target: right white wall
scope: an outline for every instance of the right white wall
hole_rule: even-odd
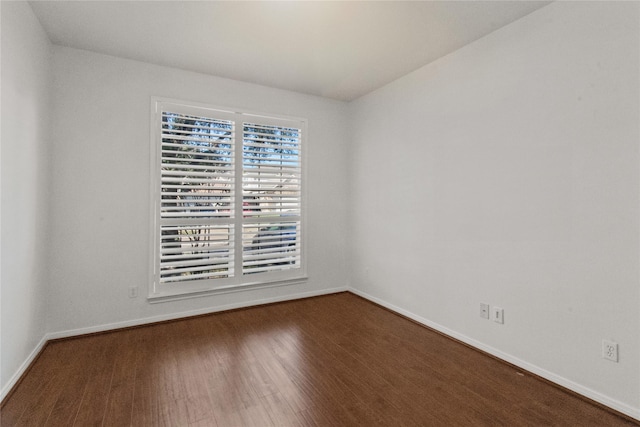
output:
[[[635,2],[556,2],[352,103],[350,259],[350,285],[358,293],[640,419],[640,394],[639,105],[639,4]],[[480,302],[504,308],[504,325],[479,317]],[[619,364],[602,359],[601,348],[603,338],[619,343]]]

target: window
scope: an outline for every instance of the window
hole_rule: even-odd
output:
[[[149,298],[242,288],[257,285],[300,280],[305,276],[303,242],[303,172],[302,151],[306,120],[301,119],[277,118],[153,98],[152,103],[152,137],[151,146],[152,168],[153,249],[152,270],[153,282]]]

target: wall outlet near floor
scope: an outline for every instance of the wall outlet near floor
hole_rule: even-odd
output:
[[[503,324],[504,322],[504,311],[502,308],[498,307],[493,307],[492,310],[492,320],[497,323]]]
[[[489,304],[480,303],[480,317],[487,319],[489,319]]]
[[[129,298],[136,298],[138,295],[138,287],[136,286],[132,286],[130,287],[129,288]]]
[[[618,344],[614,342],[606,340],[602,340],[602,358],[613,361],[618,363]]]

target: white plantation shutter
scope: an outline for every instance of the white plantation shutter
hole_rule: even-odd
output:
[[[168,111],[161,111],[161,179],[160,214],[160,259],[159,282],[163,283],[212,278],[224,278],[234,276],[233,249],[234,245],[233,202],[235,187],[234,160],[235,138],[233,121],[219,120]]]
[[[302,234],[302,206],[303,186],[302,147],[304,120],[281,119],[214,109],[177,102],[154,99],[153,106],[152,173],[154,227],[151,298],[297,279],[304,277]]]
[[[301,168],[301,130],[297,128],[251,123],[243,123],[243,172],[242,176],[243,216],[248,219],[243,223],[243,273],[248,274],[289,269],[299,267],[300,259]]]

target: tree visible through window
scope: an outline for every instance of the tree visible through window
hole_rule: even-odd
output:
[[[304,121],[268,117],[154,100],[155,133],[152,143],[154,169],[154,206],[155,226],[152,297],[251,285],[303,277],[302,224],[302,146]]]

